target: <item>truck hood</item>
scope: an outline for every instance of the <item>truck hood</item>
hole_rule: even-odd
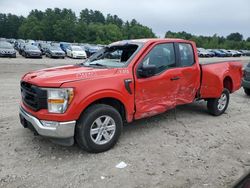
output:
[[[22,77],[22,81],[28,82],[35,85],[42,87],[60,87],[63,83],[81,80],[92,79],[101,78],[109,76],[113,76],[117,70],[116,68],[112,69],[87,67],[79,66],[81,65],[70,65],[66,66],[63,66],[45,69],[27,73]]]

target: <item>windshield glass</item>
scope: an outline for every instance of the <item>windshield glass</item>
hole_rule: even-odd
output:
[[[25,47],[26,49],[31,50],[38,50],[38,47],[33,45],[29,45]]]
[[[42,49],[43,48],[46,48],[50,46],[51,45],[44,43],[46,44],[41,44]]]
[[[56,46],[52,46],[51,45],[50,50],[61,51],[62,51],[60,47]]]
[[[109,67],[123,67],[128,61],[136,51],[138,49],[138,45],[132,44],[126,44],[126,45],[106,47],[100,50],[96,53],[90,57],[88,61],[86,61],[84,65],[89,66],[93,65]]]
[[[72,50],[75,51],[82,51],[82,48],[79,46],[72,46]]]
[[[13,48],[11,44],[7,42],[0,42],[0,48],[8,49],[12,49]]]

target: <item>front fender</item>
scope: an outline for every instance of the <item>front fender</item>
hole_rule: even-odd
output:
[[[134,105],[132,105],[131,101],[127,98],[122,93],[115,90],[100,90],[86,97],[82,100],[80,102],[77,106],[76,110],[75,108],[77,115],[78,113],[78,118],[79,118],[81,114],[85,109],[96,101],[102,99],[107,98],[111,98],[115,99],[119,101],[124,105],[126,113],[126,118],[128,122],[131,122],[133,118]]]

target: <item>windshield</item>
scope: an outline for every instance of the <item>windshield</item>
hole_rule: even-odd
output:
[[[72,46],[72,50],[75,51],[83,51],[83,49],[79,46]]]
[[[41,44],[42,49],[43,48],[47,48],[51,45],[44,43],[46,44]]]
[[[24,47],[29,50],[38,50],[38,47],[37,47],[33,45],[29,45],[29,46]]]
[[[138,49],[138,45],[132,44],[126,44],[126,45],[106,47],[100,50],[92,56],[90,57],[88,61],[86,61],[84,65],[89,66],[94,65],[98,66],[113,67],[123,67],[128,61],[136,51]]]
[[[62,51],[60,47],[56,46],[52,46],[51,45],[50,50],[58,51]]]
[[[11,44],[7,42],[0,42],[0,48],[8,49],[12,49],[13,48]]]

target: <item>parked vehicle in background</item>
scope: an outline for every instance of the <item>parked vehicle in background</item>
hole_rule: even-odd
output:
[[[39,43],[39,48],[41,51],[44,56],[46,52],[51,45],[48,43]]]
[[[55,58],[65,58],[65,52],[58,46],[49,46],[46,52],[45,53],[46,57]]]
[[[68,52],[66,52],[67,48],[69,48],[71,45],[72,44],[65,42],[60,42],[60,46],[62,50],[66,53]]]
[[[23,51],[25,45],[27,45],[27,43],[20,43],[18,51],[21,56]]]
[[[207,52],[208,52],[210,57],[215,57],[215,53],[212,51],[210,50],[212,49],[208,49]]]
[[[232,54],[232,57],[240,57],[242,55],[241,52],[234,50],[228,50],[229,53]]]
[[[239,50],[242,54],[244,56],[250,56],[250,50]]]
[[[27,42],[26,43],[33,45],[36,43],[34,40],[29,39],[25,41]]]
[[[210,55],[208,51],[203,48],[197,48],[199,58],[200,57],[210,57]]]
[[[22,97],[20,112],[20,121],[25,128],[29,128],[38,134],[46,137],[50,137],[54,142],[65,145],[73,145],[75,140],[81,148],[90,152],[102,152],[114,147],[121,133],[124,122],[129,122],[162,113],[179,105],[188,104],[196,100],[203,100],[207,101],[208,112],[215,116],[223,115],[229,104],[230,94],[241,88],[242,66],[241,62],[223,62],[200,65],[195,42],[179,39],[143,39],[116,42],[104,48],[92,56],[84,63],[40,70],[25,74],[20,82]]]
[[[0,57],[9,57],[16,58],[16,52],[12,45],[9,43],[4,41],[0,41]]]
[[[242,75],[244,75],[242,81],[242,87],[243,87],[246,94],[250,96],[250,63],[248,63],[248,64],[244,70],[244,74]]]
[[[101,49],[103,48],[103,47],[92,45],[88,45],[90,44],[86,45],[85,44],[84,49],[87,55],[87,57],[89,57],[96,53],[97,52]]]
[[[225,53],[226,57],[232,57],[232,53],[227,50],[223,49],[220,49],[218,50],[224,53]]]
[[[22,52],[22,56],[26,58],[30,57],[35,58],[42,58],[42,53],[38,47],[30,44],[25,44],[25,45]]]
[[[216,50],[211,50],[214,54],[215,52],[215,56],[218,57],[227,57],[227,54],[219,50],[215,49]]]
[[[21,43],[25,43],[25,41],[21,39],[17,39],[14,44],[14,48],[19,51],[20,45]]]
[[[79,46],[69,46],[66,50],[67,56],[73,58],[87,58],[86,52]]]
[[[51,45],[52,46],[60,47],[61,49],[60,44],[61,43],[53,42],[52,42]]]
[[[9,38],[11,39],[7,39],[7,43],[8,42],[12,44],[14,44],[16,40],[17,39]]]

